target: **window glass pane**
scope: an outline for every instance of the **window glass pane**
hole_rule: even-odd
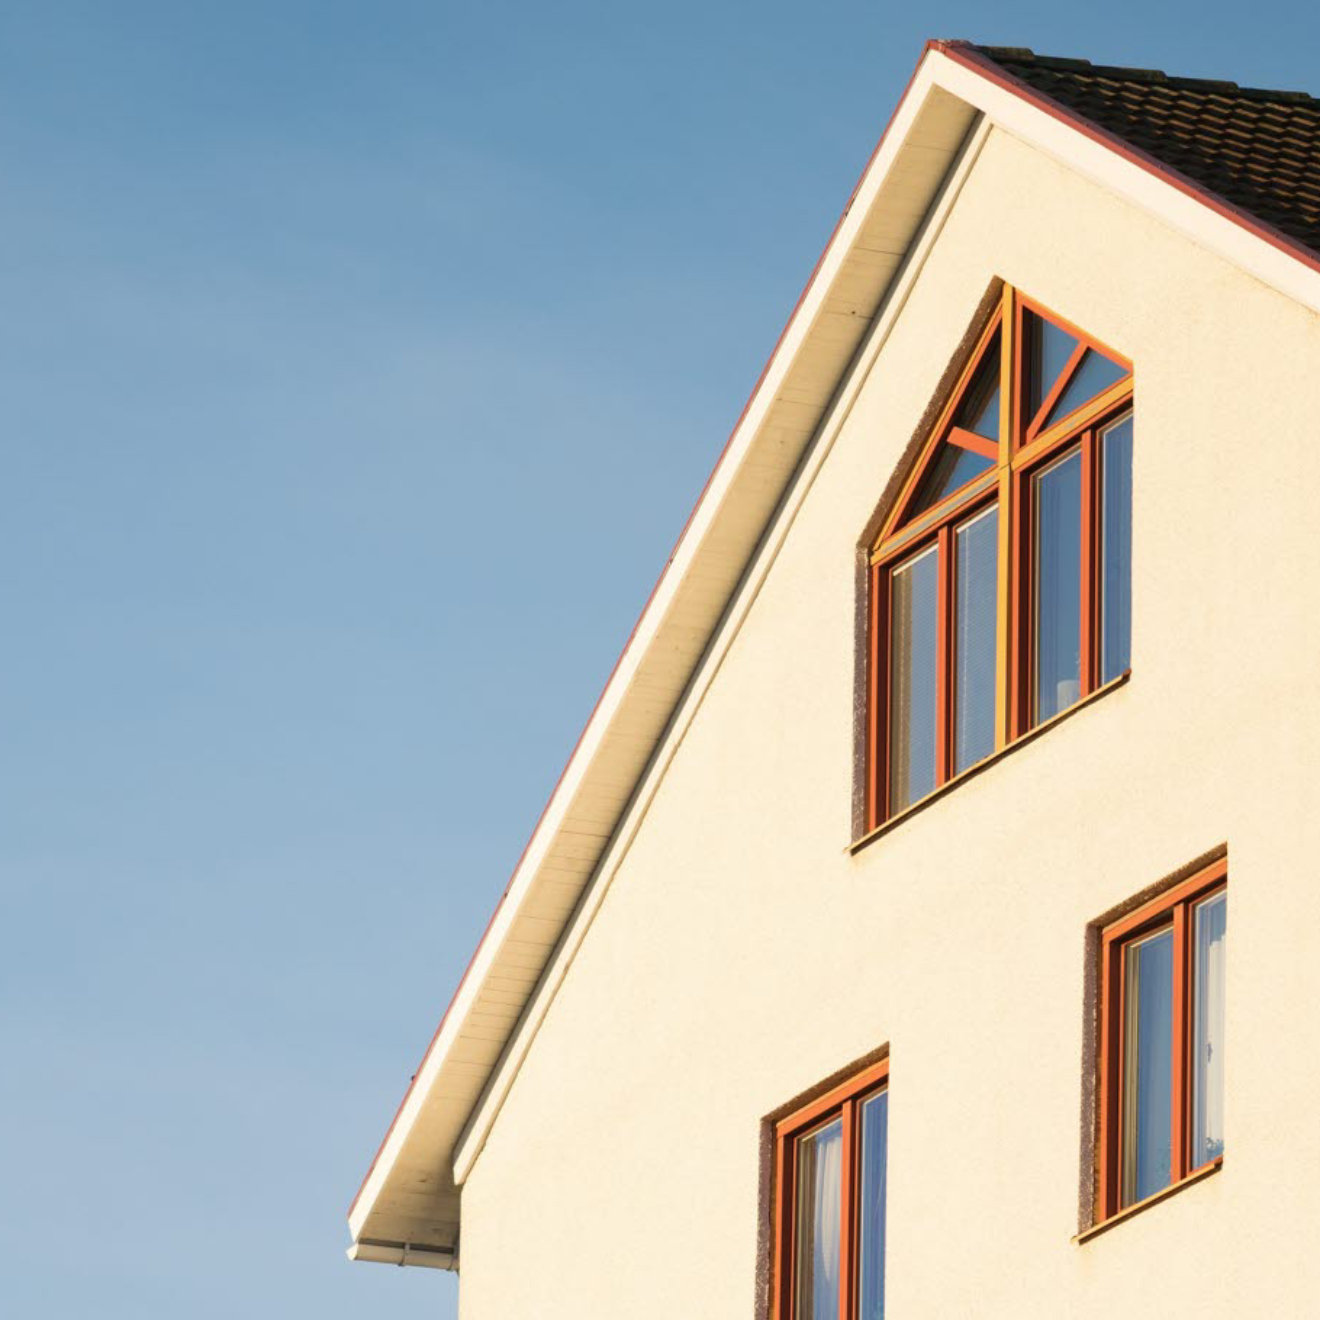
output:
[[[946,442],[924,480],[912,508],[911,518],[919,515],[991,468],[993,460],[951,442]]]
[[[935,752],[937,696],[936,683],[938,548],[933,547],[894,571],[891,578],[890,645],[889,807],[891,812],[897,812],[935,788],[936,762]]]
[[[1125,368],[1093,350],[1088,350],[1083,356],[1077,370],[1050,412],[1044,426],[1048,426],[1064,418],[1119,381],[1127,374]]]
[[[1100,682],[1107,682],[1125,672],[1130,666],[1131,614],[1131,476],[1133,419],[1130,415],[1104,431],[1101,446],[1101,564],[1100,605],[1101,609]]]
[[[795,1250],[795,1320],[837,1320],[840,1295],[841,1231],[841,1179],[842,1123],[839,1119],[797,1141],[796,1245]]]
[[[1030,420],[1034,419],[1076,348],[1078,341],[1071,335],[1052,323],[1031,313],[1027,313],[1028,384],[1030,397]]]
[[[955,425],[974,432],[990,440],[998,441],[1000,425],[1000,365],[999,338],[996,334],[955,416]]]
[[[1226,892],[1222,892],[1195,907],[1193,966],[1194,971],[1191,1168],[1196,1168],[1224,1154],[1223,1110],[1224,1100],[1224,973],[1226,942]]]
[[[1171,1175],[1171,1066],[1172,1056],[1173,930],[1167,929],[1128,945],[1124,951],[1124,990],[1125,996],[1122,1097],[1122,1205],[1133,1204],[1168,1185]]]
[[[1034,722],[1042,722],[1077,701],[1080,695],[1080,529],[1081,455],[1077,449],[1038,475],[1034,481],[1035,533],[1035,589]]]
[[[956,603],[954,669],[955,730],[954,745],[954,774],[963,770],[994,752],[995,732],[998,523],[997,509],[991,509],[956,529]]]
[[[859,1185],[860,1205],[859,1209],[858,1320],[884,1320],[884,1265],[886,1222],[887,1120],[887,1089],[863,1102],[860,1108],[861,1146]]]

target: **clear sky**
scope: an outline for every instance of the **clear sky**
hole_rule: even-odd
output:
[[[1302,0],[1057,3],[528,3],[6,0],[0,7],[0,959],[1,1314],[63,1320],[454,1316],[452,1275],[345,1263],[346,1208],[586,715],[927,36],[960,37],[1320,92],[1320,13]]]

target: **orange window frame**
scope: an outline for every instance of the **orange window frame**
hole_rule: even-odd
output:
[[[1197,904],[1227,890],[1227,857],[1218,859],[1163,894],[1103,928],[1101,934],[1099,1079],[1095,1216],[1097,1224],[1133,1207],[1121,1205],[1121,1158],[1124,1134],[1122,1125],[1126,1004],[1122,961],[1125,947],[1166,927],[1173,930],[1173,998],[1170,1048],[1172,1053],[1170,1182],[1154,1196],[1160,1196],[1187,1178],[1222,1162],[1222,1155],[1195,1167],[1191,1165],[1193,937],[1191,911]]]
[[[890,604],[894,570],[931,546],[939,546],[936,655],[935,790],[953,777],[954,694],[952,688],[955,581],[953,538],[955,528],[993,506],[998,509],[995,753],[1024,736],[1034,728],[1031,698],[1034,680],[1032,482],[1036,474],[1076,445],[1082,452],[1081,636],[1079,640],[1081,701],[1098,688],[1100,667],[1100,526],[1101,434],[1133,408],[1132,364],[1108,346],[1007,284],[871,548],[868,615],[865,828],[871,831],[916,803],[892,813],[889,739],[891,719]],[[915,517],[911,507],[938,450],[948,442],[994,458],[994,466]],[[1071,357],[1038,408],[1029,409],[1028,316],[1050,322],[1077,341]],[[1000,413],[998,445],[953,425],[953,420],[990,349],[997,345],[1000,356]],[[1044,423],[1090,350],[1123,367],[1123,378],[1048,427]]]
[[[840,1310],[838,1320],[856,1320],[860,1182],[859,1112],[862,1103],[889,1087],[889,1061],[887,1057],[863,1069],[832,1089],[777,1121],[774,1126],[774,1250],[771,1275],[771,1320],[795,1320],[797,1140],[836,1118],[841,1118]]]

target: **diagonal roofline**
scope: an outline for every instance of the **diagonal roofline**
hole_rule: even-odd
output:
[[[921,61],[917,63],[887,123],[868,158],[765,361],[720,452],[680,530],[612,668],[537,819],[478,942],[469,959],[423,1057],[430,1054],[476,962],[478,954],[508,897],[512,884],[548,814],[591,725],[598,714],[631,646],[674,564],[678,551],[710,490],[807,297],[918,74]],[[350,1216],[354,1211],[421,1073],[420,1065],[410,1081],[399,1107],[349,1207]],[[923,49],[923,55],[941,44],[929,39]]]
[[[453,1168],[460,1147],[469,1167],[522,1057],[515,1046],[532,1033],[556,985],[551,968],[645,777],[657,763],[694,675],[740,590],[760,540],[786,493],[856,354],[928,233],[927,223],[979,121],[1003,126],[1068,159],[1080,137],[1154,181],[1156,192],[1115,176],[1123,195],[1187,230],[1193,227],[1161,189],[1169,188],[1307,269],[1304,286],[1253,248],[1238,248],[1219,230],[1196,238],[1320,311],[1320,254],[1009,72],[995,58],[1025,53],[955,41],[930,41],[785,324],[544,808],[349,1210],[354,1258],[454,1264],[459,1200]],[[1096,177],[1112,168],[1093,154],[1076,167]],[[1031,115],[1042,116],[1069,131],[1062,141]],[[473,1017],[502,1024],[464,1034]],[[1161,78],[1155,70],[1123,73]]]

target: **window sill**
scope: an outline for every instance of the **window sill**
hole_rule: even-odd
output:
[[[1223,1163],[1223,1156],[1215,1160],[1139,1202],[1125,1208],[1074,1237],[1072,1241],[1078,1245],[1085,1243],[1123,1222],[1130,1219],[1190,1186],[1203,1181],[1221,1170]]]
[[[982,773],[1009,755],[1128,683],[1131,677],[1130,669],[1079,701],[946,782],[852,842],[847,849],[851,854],[857,853],[925,809],[968,780]]]

